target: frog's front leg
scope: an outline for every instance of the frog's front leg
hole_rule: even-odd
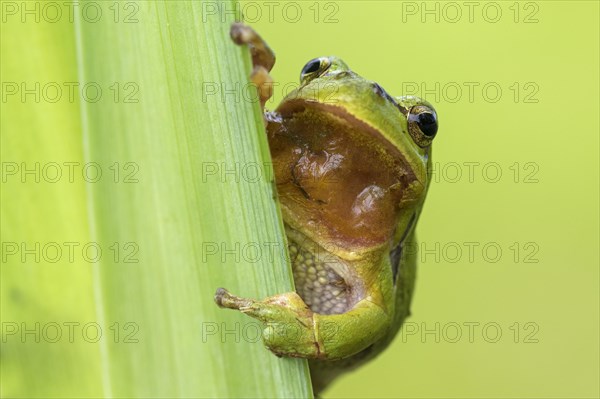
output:
[[[230,34],[233,41],[239,45],[248,45],[252,54],[253,69],[250,78],[252,82],[257,88],[262,111],[264,111],[264,107],[267,100],[272,96],[273,90],[273,80],[269,73],[273,67],[275,62],[275,55],[264,40],[250,27],[242,23],[237,22],[231,25]]]
[[[390,325],[391,317],[369,297],[360,301],[346,313],[327,315],[312,312],[298,294],[293,292],[273,296],[260,301],[234,296],[221,287],[215,294],[215,302],[221,307],[240,310],[244,313],[265,323],[266,327],[263,333],[264,344],[274,353],[281,356],[334,360],[344,358],[359,352],[384,336]]]

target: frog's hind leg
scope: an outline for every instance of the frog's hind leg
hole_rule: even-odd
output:
[[[230,34],[232,40],[239,45],[248,45],[252,55],[253,69],[250,78],[252,83],[256,85],[262,110],[264,111],[264,107],[267,100],[272,96],[273,90],[273,80],[269,73],[275,64],[275,55],[264,40],[250,27],[240,22],[237,22],[231,25]]]

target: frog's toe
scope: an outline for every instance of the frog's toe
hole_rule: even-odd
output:
[[[214,301],[218,306],[223,308],[238,309],[243,306],[247,301],[230,293],[224,288],[218,288],[214,296]]]
[[[255,35],[253,29],[246,25],[240,22],[236,22],[231,25],[230,32],[230,36],[234,43],[240,45],[250,43]]]
[[[249,26],[240,22],[236,22],[231,25],[230,34],[232,41],[238,45],[248,45],[251,50],[253,65],[255,66],[259,65],[265,68],[268,72],[273,68],[275,61],[275,56],[273,52],[256,31]]]

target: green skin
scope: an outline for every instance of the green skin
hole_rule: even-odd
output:
[[[238,310],[265,323],[263,338],[265,345],[278,356],[309,358],[314,388],[319,391],[340,372],[353,368],[372,358],[389,344],[408,315],[415,279],[416,253],[402,248],[414,248],[414,229],[424,201],[430,179],[432,137],[425,135],[409,115],[425,109],[436,117],[432,105],[413,96],[392,98],[378,85],[352,72],[343,61],[335,57],[322,57],[318,71],[303,72],[300,87],[285,98],[275,111],[265,114],[279,197],[289,245],[297,292],[289,292],[258,300],[237,297],[222,289],[217,290],[215,300],[219,306]]]

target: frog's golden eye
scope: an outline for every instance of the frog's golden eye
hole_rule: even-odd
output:
[[[306,63],[301,72],[300,79],[301,83],[319,76],[327,70],[331,64],[330,59],[325,57],[321,57],[310,60]]]
[[[436,112],[433,108],[425,105],[415,105],[410,109],[407,120],[408,120],[408,130],[416,144],[422,147],[428,146],[436,135],[438,128],[438,121]]]

